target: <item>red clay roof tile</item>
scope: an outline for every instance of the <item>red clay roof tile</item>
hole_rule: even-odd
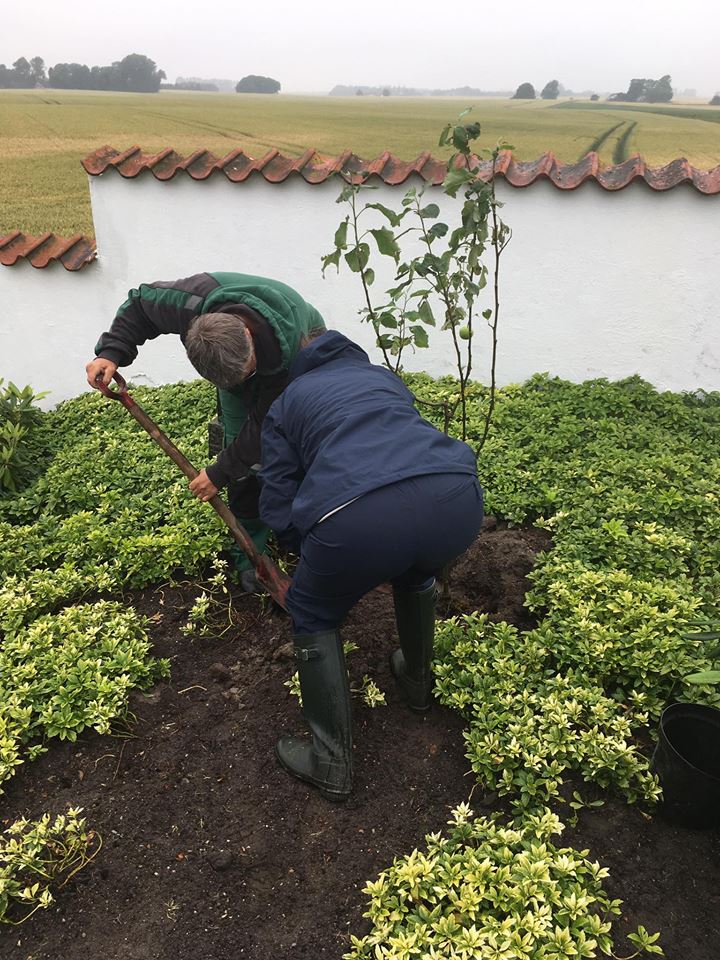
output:
[[[169,148],[154,154],[144,154],[135,146],[122,153],[107,145],[84,159],[83,165],[88,174],[97,176],[113,168],[124,177],[132,179],[147,169],[159,180],[171,179],[180,170],[196,180],[204,180],[216,172],[222,172],[231,182],[242,182],[258,172],[270,183],[282,182],[293,174],[301,175],[310,184],[320,183],[339,173],[356,181],[364,171],[390,185],[402,184],[414,174],[433,184],[442,183],[448,165],[427,152],[413,161],[403,161],[387,151],[372,160],[366,161],[347,150],[335,157],[321,157],[312,148],[298,157],[287,157],[272,149],[260,159],[254,159],[238,149],[219,159],[207,150],[200,150],[185,159]],[[602,167],[596,153],[589,153],[575,164],[563,164],[550,151],[533,161],[517,161],[511,152],[503,151],[495,162],[495,174],[514,187],[527,187],[541,179],[547,179],[560,190],[573,190],[590,180],[609,192],[623,189],[635,180],[642,180],[655,191],[665,191],[687,182],[702,194],[720,195],[720,165],[709,171],[698,170],[682,157],[660,168],[650,169],[639,155],[617,165]],[[480,161],[480,175],[487,180],[493,173],[492,160]]]
[[[110,146],[104,146],[81,161],[88,175],[98,176],[113,168],[123,177],[131,179],[148,170],[160,181],[171,179],[180,171],[197,180],[204,180],[220,171],[232,182],[243,182],[256,172],[272,183],[280,183],[295,173],[311,184],[321,183],[338,174],[357,182],[369,174],[390,185],[402,184],[415,174],[435,185],[442,183],[447,170],[446,163],[426,152],[413,161],[403,161],[387,151],[371,161],[366,161],[347,150],[335,157],[322,157],[310,148],[297,158],[286,157],[273,149],[257,160],[237,148],[220,159],[204,148],[184,158],[169,147],[154,154],[144,154],[137,145],[121,152]],[[643,180],[652,190],[665,191],[686,183],[705,195],[720,195],[720,165],[708,171],[698,170],[682,157],[660,168],[650,169],[639,155],[618,165],[602,167],[597,153],[589,153],[575,164],[563,164],[550,151],[533,161],[517,161],[510,151],[502,151],[495,163],[494,172],[512,186],[520,188],[529,186],[541,179],[547,179],[560,190],[573,190],[591,180],[607,191],[618,191],[636,180]],[[60,261],[67,270],[76,271],[96,258],[95,239],[78,234],[67,239],[48,233],[36,238],[17,231],[0,238],[0,265],[12,265],[24,258],[35,267],[43,268],[53,261]],[[487,181],[493,174],[492,160],[484,160],[479,163],[480,176]]]
[[[33,267],[43,268],[53,261],[59,261],[68,271],[76,271],[96,258],[95,240],[78,234],[67,239],[49,233],[36,237],[16,231],[0,238],[0,265],[13,266],[20,258],[29,261]]]

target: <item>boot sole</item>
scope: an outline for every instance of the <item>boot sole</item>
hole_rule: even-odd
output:
[[[279,752],[276,747],[275,752],[276,758],[280,766],[293,777],[314,787],[326,800],[337,803],[345,801],[351,796],[351,789],[346,792],[330,791],[321,784],[312,778],[302,774],[284,762]]]

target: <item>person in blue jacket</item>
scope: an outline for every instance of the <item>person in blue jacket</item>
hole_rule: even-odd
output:
[[[401,379],[384,367],[371,364],[366,353],[341,333],[326,330],[299,350],[289,369],[288,386],[269,408],[261,434],[260,515],[282,543],[299,553],[300,559],[286,598],[292,625],[304,714],[312,739],[281,736],[275,748],[280,763],[293,775],[318,787],[325,798],[342,801],[350,794],[352,783],[352,744],[349,688],[339,630],[350,609],[362,596],[383,582],[392,582],[400,649],[391,654],[391,670],[410,708],[421,713],[429,709],[433,682],[431,671],[435,617],[435,575],[474,541],[483,520],[483,494],[477,479],[475,455],[466,444],[445,435],[421,417]]]

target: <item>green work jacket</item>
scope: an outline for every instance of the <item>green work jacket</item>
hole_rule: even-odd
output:
[[[245,476],[260,459],[260,433],[265,413],[287,384],[287,371],[305,336],[313,330],[325,328],[324,320],[318,311],[290,287],[276,280],[237,273],[202,273],[181,280],[143,284],[129,292],[128,298],[119,309],[110,329],[101,336],[95,348],[96,356],[111,360],[121,366],[127,366],[134,361],[142,344],[165,333],[178,334],[184,343],[192,321],[200,314],[215,312],[237,314],[253,334],[257,362],[256,374],[238,388],[238,397],[248,415],[238,433],[207,470],[209,478],[218,487]]]

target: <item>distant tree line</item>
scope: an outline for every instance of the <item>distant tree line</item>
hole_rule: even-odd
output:
[[[664,103],[672,101],[673,97],[671,75],[664,75],[658,80],[643,78],[636,78],[631,81],[627,91],[614,93],[606,98],[611,102],[631,102]],[[572,91],[565,90],[557,80],[551,80],[545,86],[540,95],[542,99],[551,100],[557,99],[558,95],[570,95]],[[536,94],[534,86],[528,82],[520,84],[511,99],[536,99]],[[720,94],[716,94],[714,98],[710,101],[711,105],[720,105]],[[589,98],[594,101],[599,100],[599,96],[594,93]]]
[[[272,78],[254,75],[249,75],[242,78],[236,85],[235,90],[239,93],[253,93],[274,94],[279,92],[281,88],[281,83]]]
[[[160,89],[172,89],[190,91],[213,92],[219,92],[219,86],[215,83],[211,81],[195,80],[182,80],[178,79],[174,84],[162,84]]]
[[[33,88],[40,85],[44,85],[45,79],[45,67],[43,59],[39,57],[33,57],[29,62],[26,58],[22,57],[13,63],[12,68],[8,68],[5,64],[0,64],[0,88]]]
[[[492,91],[468,86],[446,89],[414,88],[399,86],[382,86],[338,84],[329,91],[329,95],[345,97],[349,96],[424,97],[452,96],[457,97],[507,97],[510,91],[504,90]]]
[[[95,90],[132,92],[157,92],[166,75],[163,70],[158,70],[154,61],[143,55],[133,53],[108,66],[92,66],[76,63],[59,63],[49,69],[46,76],[44,60],[37,56],[29,61],[22,56],[9,68],[0,63],[0,88],[32,89],[39,86],[60,89]]]
[[[134,92],[157,92],[161,87],[171,89],[173,84],[161,84],[166,78],[165,72],[156,68],[155,62],[144,55],[132,53],[108,66],[92,66],[76,63],[59,63],[46,70],[42,57],[20,58],[9,67],[0,63],[0,88],[30,89],[38,87],[65,89]],[[507,96],[509,91],[485,91],[467,86],[449,89],[420,89],[401,87],[344,86],[336,85],[330,92],[330,96],[366,95],[387,96],[462,96],[466,97]],[[672,101],[673,93],[670,75],[664,75],[658,80],[643,78],[632,79],[626,92],[612,93],[607,99],[612,102],[631,102],[664,103]],[[276,94],[281,90],[281,82],[269,77],[248,74],[235,85],[236,92]],[[179,78],[173,89],[218,92],[219,85],[212,81]],[[573,91],[565,90],[555,78],[545,84],[539,96],[544,100],[555,100],[560,95],[570,95]],[[517,88],[511,99],[536,99],[537,95],[533,83],[523,82]],[[720,92],[709,103],[714,106],[720,105]],[[598,94],[593,94],[590,99],[599,100]]]
[[[522,82],[517,88],[511,99],[535,99],[536,95],[534,87],[530,82]]]
[[[556,100],[561,93],[567,93],[558,80],[554,79],[547,82],[543,88],[540,95],[543,100]],[[518,86],[511,99],[536,99],[536,93],[533,84],[525,82]]]
[[[615,93],[608,97],[608,101],[617,102],[638,102],[657,103],[670,102],[673,97],[673,92],[670,75],[665,75],[658,80],[636,78],[631,80],[628,91]]]
[[[231,93],[235,91],[236,81],[225,78],[202,77],[192,76],[177,76],[174,83],[162,82],[160,90],[200,91],[207,92],[212,92]]]

